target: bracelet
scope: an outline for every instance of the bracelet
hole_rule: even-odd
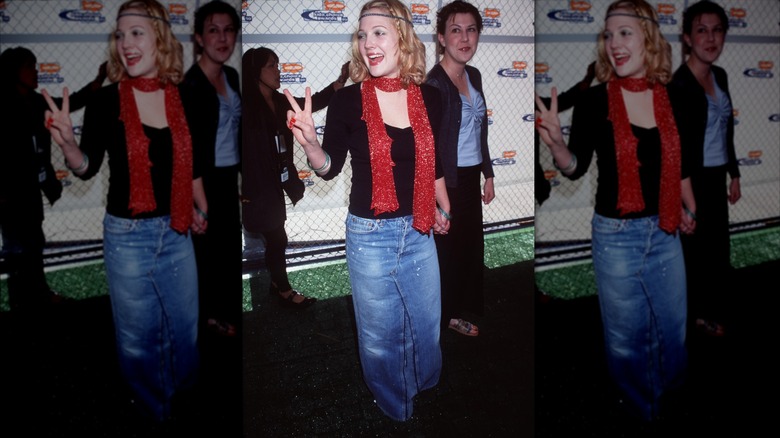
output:
[[[683,206],[683,208],[687,215],[693,219],[693,220],[697,220],[696,215],[691,211],[686,207],[688,206]]]
[[[330,165],[330,161],[331,161],[330,157],[328,153],[323,151],[326,157],[324,164],[319,168],[318,169],[314,169],[311,164],[309,160],[307,158],[307,165],[310,169],[316,173],[319,173],[325,171]]]
[[[208,220],[208,214],[203,211],[196,206],[194,207],[196,211],[204,220]]]
[[[448,213],[443,210],[442,208],[437,206],[437,208],[439,212],[443,217],[449,221],[450,220],[452,220],[452,216]]]
[[[577,164],[577,160],[576,155],[570,152],[571,158],[570,164],[564,168],[559,167],[556,161],[554,159],[553,162],[554,166],[559,170],[565,174],[569,174],[570,173],[576,168]]]
[[[67,168],[76,174],[80,174],[87,168],[88,164],[88,156],[82,152],[81,151],[82,159],[82,163],[76,168],[72,168],[68,163],[66,158],[65,163],[65,164]]]

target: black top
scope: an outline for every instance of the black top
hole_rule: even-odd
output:
[[[441,101],[441,123],[439,131],[440,142],[442,146],[441,159],[445,180],[448,187],[457,187],[458,147],[459,136],[462,113],[462,103],[459,91],[449,78],[446,72],[440,64],[436,64],[427,74],[426,83],[439,89]],[[482,116],[480,146],[482,159],[481,170],[485,178],[494,177],[488,146],[488,129],[487,112]],[[478,69],[466,65],[469,81],[481,96],[484,102],[487,102],[483,92],[481,75]]]
[[[327,180],[334,178],[340,173],[346,161],[348,151],[351,157],[352,179],[349,207],[350,213],[359,217],[375,219],[395,218],[412,214],[415,156],[415,145],[412,127],[402,129],[386,125],[388,135],[393,141],[391,148],[391,157],[394,163],[393,173],[399,207],[396,211],[388,212],[375,216],[371,208],[372,192],[372,176],[366,123],[362,119],[362,105],[361,84],[355,84],[337,91],[329,106],[323,148],[331,157],[331,169],[323,178]],[[444,175],[438,158],[440,148],[438,138],[440,115],[438,90],[423,83],[421,90],[436,144],[436,179],[440,178]]]
[[[608,119],[608,99],[606,82],[588,89],[582,99],[582,103],[574,108],[569,145],[569,149],[577,158],[577,169],[567,177],[573,180],[582,176],[588,171],[594,152],[597,156],[598,180],[595,205],[595,211],[600,215],[612,218],[633,218],[644,217],[658,214],[658,204],[660,187],[661,155],[660,133],[657,127],[647,129],[631,125],[632,131],[638,140],[637,154],[640,164],[639,175],[645,207],[643,211],[622,215],[617,211],[618,185],[617,164],[612,124]],[[683,158],[681,179],[688,176],[688,165]]]
[[[170,213],[171,180],[172,176],[172,141],[170,129],[166,127],[161,129],[143,126],[144,133],[149,139],[149,158],[152,163],[151,174],[156,206],[155,211],[132,215],[128,207],[129,201],[129,170],[124,125],[119,118],[120,108],[118,84],[113,84],[101,89],[87,106],[85,111],[82,137],[80,145],[81,151],[88,156],[89,164],[85,173],[79,177],[86,180],[97,174],[107,152],[110,175],[106,209],[109,214],[123,218],[145,218],[162,216]],[[193,179],[200,177],[200,161],[198,152],[193,150]]]
[[[676,120],[683,150],[691,164],[693,174],[704,167],[704,141],[708,117],[708,103],[705,90],[699,83],[687,65],[683,64],[675,73],[669,87],[669,94]],[[728,157],[727,168],[729,175],[733,178],[739,177],[740,173],[735,151],[734,138],[734,117],[732,112],[729,117],[727,124],[726,149]],[[729,92],[727,74],[721,67],[711,66],[718,87],[733,101]]]

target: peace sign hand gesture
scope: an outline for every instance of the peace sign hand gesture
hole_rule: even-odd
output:
[[[293,134],[298,141],[305,148],[316,147],[320,146],[315,129],[311,107],[312,109],[311,91],[310,87],[306,87],[304,108],[302,111],[297,101],[291,94],[289,90],[285,89],[284,93],[293,110],[287,110],[287,116],[288,128],[292,130]]]
[[[550,108],[548,109],[540,97],[535,94],[535,99],[537,108],[535,112],[535,122],[536,128],[539,133],[542,140],[550,147],[566,147],[563,138],[558,113],[557,90],[554,86],[552,90]]]
[[[69,96],[67,86],[63,91],[63,96],[62,109],[58,108],[56,104],[46,90],[42,90],[42,94],[50,109],[45,111],[45,125],[55,142],[60,146],[64,148],[69,147],[77,147],[73,133],[72,124],[69,113]]]

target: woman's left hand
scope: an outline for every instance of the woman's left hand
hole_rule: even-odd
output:
[[[191,226],[191,231],[195,234],[201,235],[205,233],[207,229],[208,225],[207,218],[197,207],[193,207],[193,220]]]
[[[487,205],[495,198],[493,178],[486,178],[483,191],[482,199],[484,204]]]
[[[435,234],[446,235],[448,232],[450,225],[450,221],[442,215],[442,214],[437,207],[435,214],[435,222],[433,226],[433,230]]]

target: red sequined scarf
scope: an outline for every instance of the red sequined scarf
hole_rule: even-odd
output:
[[[663,85],[656,83],[651,86],[645,78],[615,78],[607,84],[608,94],[609,118],[613,126],[618,176],[618,197],[617,208],[622,215],[634,212],[642,211],[645,207],[641,187],[639,172],[640,164],[637,155],[637,147],[638,141],[632,132],[621,89],[625,89],[632,92],[640,92],[652,88],[655,121],[659,129],[661,144],[661,178],[659,198],[659,227],[669,233],[674,233],[679,226],[681,210],[681,157],[679,137],[666,89]]]
[[[120,120],[124,122],[128,157],[130,194],[128,207],[133,215],[155,210],[156,206],[151,175],[151,162],[149,158],[149,140],[144,133],[133,90],[137,89],[143,92],[153,92],[163,87],[158,78],[127,78],[120,83]],[[173,170],[171,186],[171,228],[184,234],[190,227],[192,220],[193,197],[192,192],[192,142],[177,87],[169,83],[164,86],[166,118],[171,132],[173,147]]]
[[[376,94],[376,88],[384,92],[396,92],[402,89],[401,78],[370,78],[362,83],[361,92],[363,103],[362,119],[367,124],[372,178],[372,198],[371,207],[376,215],[397,210],[399,206],[397,198],[392,168],[395,164],[391,157],[391,146],[392,140],[388,135],[383,121]],[[407,102],[408,114],[415,141],[415,172],[413,206],[413,228],[425,234],[429,232],[434,222],[435,202],[435,148],[433,135],[420,87],[410,83],[407,89]]]

